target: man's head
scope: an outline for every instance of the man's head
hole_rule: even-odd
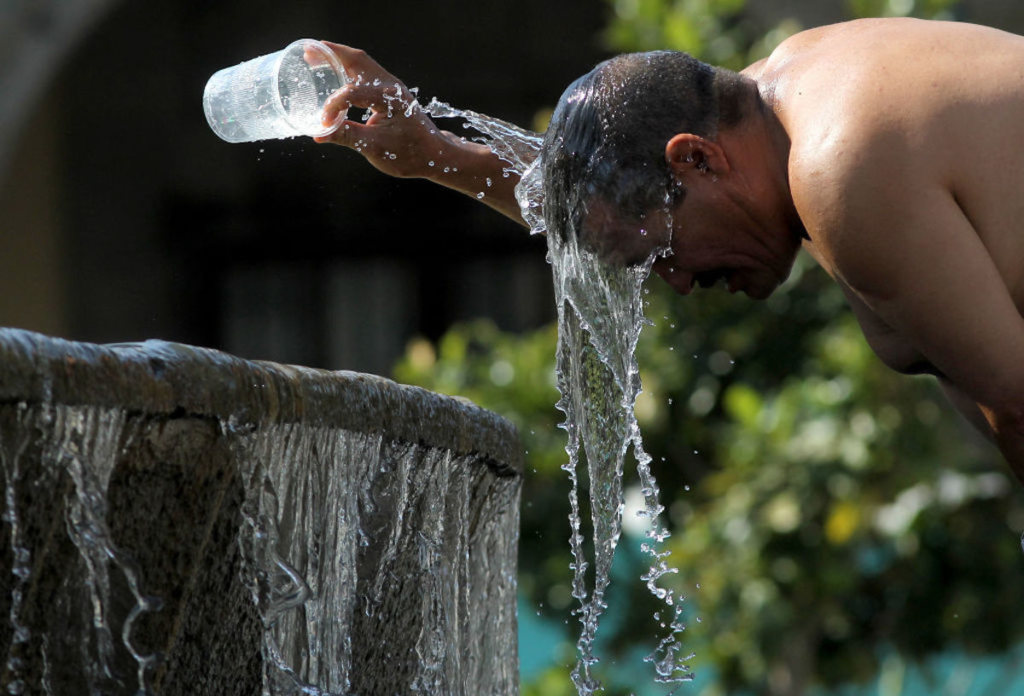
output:
[[[676,50],[621,55],[602,63],[576,81],[563,93],[546,135],[542,157],[546,205],[550,211],[549,229],[564,230],[561,220],[580,215],[591,201],[598,200],[631,222],[640,222],[643,215],[679,204],[685,194],[665,159],[665,146],[673,136],[684,131],[712,140],[717,134],[720,113],[716,82],[716,69]]]
[[[736,73],[707,65],[686,54],[672,51],[621,55],[603,63],[573,83],[561,97],[544,141],[540,162],[544,187],[544,213],[548,232],[561,238],[574,237],[612,263],[640,263],[657,250],[673,249],[677,262],[700,261],[669,280],[681,292],[688,291],[694,282],[726,277],[737,289],[754,289],[748,284],[732,283],[730,260],[698,260],[699,252],[729,248],[750,217],[739,202],[744,193],[725,182],[709,188],[706,184],[727,176],[736,153],[728,157],[717,141],[727,133],[734,133],[759,104],[756,84]],[[690,182],[699,184],[701,202],[682,208]],[[756,297],[771,291],[766,282],[757,281]],[[666,277],[667,260],[661,260],[654,269]],[[684,250],[690,252],[688,260],[678,258]],[[748,182],[747,176],[732,179],[737,182]]]

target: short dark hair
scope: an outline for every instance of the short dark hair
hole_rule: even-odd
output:
[[[715,139],[722,114],[736,121],[738,109],[720,106],[723,88],[730,92],[731,102],[738,100],[739,75],[709,65],[679,51],[656,51],[621,55],[603,62],[571,84],[560,99],[542,144],[540,165],[544,184],[544,217],[549,233],[564,235],[567,229],[579,234],[587,203],[596,196],[607,202],[629,219],[636,220],[650,210],[680,203],[686,192],[675,181],[664,155],[667,142],[677,133],[686,132],[710,139]]]

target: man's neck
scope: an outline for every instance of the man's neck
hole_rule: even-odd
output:
[[[731,164],[740,171],[750,194],[751,214],[764,220],[777,220],[799,238],[806,239],[806,233],[794,206],[790,190],[788,173],[790,138],[783,125],[774,112],[771,94],[763,94],[754,80],[747,80],[755,98],[750,101],[744,117],[734,126],[720,131],[718,141],[726,148]]]

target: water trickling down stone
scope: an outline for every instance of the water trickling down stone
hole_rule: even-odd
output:
[[[509,694],[516,692],[515,569],[518,520],[518,445],[508,424],[472,406],[369,376],[250,363],[209,351],[162,343],[106,347],[60,341],[0,328],[0,463],[4,478],[4,509],[0,556],[10,570],[0,580],[0,610],[11,619],[0,627],[0,651],[7,653],[0,676],[3,693],[265,694],[269,696],[414,693]]]

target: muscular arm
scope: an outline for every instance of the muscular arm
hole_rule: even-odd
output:
[[[945,378],[939,377],[939,382],[948,400],[957,410],[975,429],[989,440],[994,442],[994,435],[991,427],[977,403]]]
[[[955,387],[954,400],[969,414],[980,413],[991,434],[1017,477],[1024,483],[1024,322],[991,256],[950,192],[906,160],[888,162],[883,154],[870,163],[869,170],[843,177],[843,197],[833,199],[826,242],[836,273],[881,320],[907,339]]]
[[[524,224],[513,192],[519,177],[505,174],[506,164],[484,145],[466,140],[439,128],[422,110],[415,97],[403,83],[385,70],[363,51],[325,41],[336,53],[350,79],[349,83],[330,98],[324,110],[324,123],[333,123],[344,116],[349,107],[368,109],[371,116],[364,122],[347,120],[331,135],[315,139],[320,143],[333,143],[358,151],[377,169],[389,175],[404,178],[422,178],[471,196],[519,223]]]
[[[892,367],[902,372],[913,373],[912,368],[921,363],[919,352],[912,346],[907,345],[897,333],[879,319],[851,288],[840,279],[839,283],[860,326],[868,343],[877,354]],[[941,374],[935,374],[948,400],[956,409],[975,429],[989,440],[995,442],[992,429],[977,403]],[[929,369],[924,371],[931,373],[935,371]]]

